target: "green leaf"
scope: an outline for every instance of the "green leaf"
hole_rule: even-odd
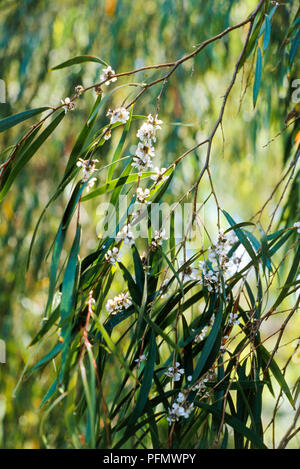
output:
[[[253,262],[256,266],[258,263],[257,257],[249,241],[241,228],[233,228],[238,238],[245,248],[249,255],[253,261]],[[231,216],[224,209],[223,212],[229,223],[232,227],[237,226],[237,225]]]
[[[112,163],[115,163],[111,165],[110,166],[108,171],[107,182],[109,182],[112,178],[113,174],[117,160],[120,158],[126,139],[131,124],[133,109],[133,107],[131,107],[129,115],[129,118],[126,123],[123,130],[118,146],[117,146],[112,159]]]
[[[83,185],[81,181],[75,187],[69,202],[65,211],[54,242],[53,251],[50,270],[49,287],[48,298],[46,307],[45,316],[47,316],[51,309],[55,287],[56,281],[57,272],[58,270],[60,257],[64,243],[66,235],[66,231],[70,222],[78,202],[85,187],[87,183],[87,180]]]
[[[109,192],[113,190],[117,187],[122,186],[126,184],[132,183],[137,181],[139,177],[137,173],[133,173],[135,174],[130,174],[126,176],[121,175],[119,178],[112,180],[108,182],[102,186],[92,191],[86,195],[82,198],[82,202],[84,202],[91,199]],[[155,173],[152,172],[146,172],[142,174],[140,178],[141,180],[149,177]]]
[[[0,120],[0,132],[2,132],[30,118],[47,110],[52,109],[49,107],[43,107],[39,108],[33,109],[16,114]]]
[[[289,62],[292,63],[296,54],[297,51],[300,44],[300,29],[298,29],[298,31],[293,41],[292,42],[290,50],[289,58]]]
[[[267,14],[265,20],[265,29],[263,42],[263,46],[262,47],[264,52],[266,50],[268,46],[270,41],[271,31],[271,23],[270,18]]]
[[[54,119],[42,133],[38,136],[24,153],[20,155],[16,163],[11,170],[7,179],[0,193],[0,201],[2,201],[17,176],[22,169],[51,134],[59,124],[63,118],[66,113],[62,112]]]
[[[242,435],[248,439],[255,444],[257,448],[262,449],[267,449],[263,442],[255,432],[251,430],[247,427],[237,418],[225,412],[224,417],[224,422],[226,423]],[[212,405],[209,405],[203,402],[198,402],[198,401],[194,403],[202,409],[222,419],[223,417],[222,412],[217,409]]]
[[[278,307],[285,298],[294,279],[297,274],[300,260],[300,245],[299,245],[296,253],[290,270],[283,288],[282,289],[277,299],[270,310],[272,312]]]
[[[222,321],[222,303],[220,303],[218,310],[216,314],[214,322],[210,332],[206,340],[202,351],[199,359],[196,365],[194,373],[192,377],[191,386],[199,377],[203,369],[217,339],[220,329]]]
[[[147,402],[149,393],[151,388],[155,364],[156,350],[157,350],[156,345],[155,335],[152,330],[149,347],[149,355],[144,369],[142,382],[137,399],[135,407],[128,423],[128,427],[129,431],[132,426],[138,419],[141,415]]]
[[[255,108],[256,103],[260,88],[261,83],[262,69],[262,57],[261,50],[258,46],[257,53],[256,66],[255,73],[255,77],[253,91],[253,107]]]
[[[288,385],[286,382],[284,377],[279,367],[275,361],[273,357],[269,365],[270,370],[271,370],[274,377],[276,379],[282,390],[286,395],[289,401],[293,408],[294,408],[294,403],[293,398]],[[259,351],[265,366],[267,365],[270,359],[270,355],[266,348],[261,345],[259,349]]]
[[[81,230],[80,225],[77,228],[76,233],[70,255],[66,268],[64,277],[62,285],[62,293],[60,309],[61,315],[62,337],[64,337],[66,331],[70,325],[69,317],[73,302],[74,290],[74,286],[76,275],[77,263],[77,259],[79,251],[80,243]]]
[[[103,65],[108,66],[106,62],[99,58],[95,56],[87,55],[80,55],[66,61],[56,66],[51,68],[50,71],[52,71],[60,69],[74,65],[87,62],[94,62],[99,63]]]

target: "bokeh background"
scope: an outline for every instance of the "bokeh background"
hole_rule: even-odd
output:
[[[38,0],[0,1],[0,78],[6,83],[6,103],[0,105],[0,118],[23,110],[46,105],[56,106],[80,84],[86,87],[98,81],[102,67],[92,62],[57,71],[48,71],[52,67],[76,55],[90,54],[101,57],[118,72],[153,64],[174,60],[192,51],[197,44],[247,17],[257,2],[250,0],[220,0],[216,1],[196,0],[64,0],[60,2]],[[77,109],[69,115],[19,176],[16,183],[1,206],[0,219],[0,338],[6,341],[7,363],[0,366],[0,446],[7,448],[37,448],[41,447],[40,428],[42,416],[39,405],[51,382],[51,367],[17,386],[23,370],[39,351],[28,349],[28,344],[38,330],[42,319],[47,296],[49,260],[45,257],[54,238],[68,195],[68,191],[50,207],[41,225],[29,269],[26,273],[26,262],[32,234],[39,215],[53,193],[60,178],[77,135],[90,110],[94,97],[92,90],[78,101]],[[291,81],[298,76],[296,66],[290,69],[286,52],[282,45],[287,28],[296,12],[296,2],[288,2],[275,13],[272,25],[271,45],[264,56],[263,79],[257,106],[253,110],[252,95],[254,71],[250,61],[239,74],[226,109],[222,130],[216,136],[213,148],[211,170],[220,204],[238,221],[248,220],[268,198],[300,140],[296,125],[291,126],[270,144],[265,146],[284,126],[284,120],[294,105],[291,101]],[[195,143],[209,134],[219,113],[223,95],[229,83],[248,28],[241,28],[208,47],[194,59],[183,64],[172,77],[162,97],[160,117],[165,122],[157,143],[156,166],[165,167]],[[194,183],[205,154],[205,147],[184,159],[165,198],[170,202],[176,200]],[[97,201],[82,206],[82,214],[86,253],[95,248],[97,240],[95,227]],[[153,87],[136,106],[135,114],[154,113],[160,87]],[[291,346],[280,349],[279,363],[284,363],[295,346],[295,330],[288,330],[284,342]],[[0,137],[1,151],[16,140],[27,127],[18,126]],[[118,84],[148,80],[159,76],[159,72],[149,72],[118,80]],[[208,228],[214,236],[216,212],[213,203],[207,206],[205,217]],[[69,445],[64,439],[64,425],[57,410],[48,421],[49,429],[52,423],[61,428],[61,448]],[[283,402],[280,414],[283,432],[291,422],[291,409]],[[296,383],[300,357],[295,354],[289,378],[291,384]],[[266,227],[277,200],[276,196],[262,216],[262,225]],[[104,155],[104,164],[110,161],[114,144],[120,136],[116,132]],[[113,94],[110,105],[117,105],[128,95],[128,89]],[[131,146],[137,143],[133,129],[123,155],[130,154]],[[299,218],[299,210],[285,215],[288,226]],[[202,181],[200,197],[204,199],[209,190],[207,181]],[[266,421],[272,411],[266,397]],[[104,112],[98,123],[99,128],[107,122]],[[276,320],[269,331],[276,328]]]

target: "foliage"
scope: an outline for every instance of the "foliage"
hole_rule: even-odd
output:
[[[104,1],[99,14],[95,3],[89,1],[77,26],[81,6],[68,7],[66,28],[62,27],[62,16],[55,20],[55,6],[38,11],[42,23],[51,18],[47,31],[41,27],[33,42],[26,41],[20,68],[19,97],[24,90],[23,110],[9,112],[0,122],[3,144],[8,147],[1,152],[0,196],[3,212],[8,222],[2,230],[2,248],[10,246],[0,301],[3,312],[3,330],[12,328],[12,315],[19,311],[15,324],[22,322],[31,336],[25,367],[19,377],[7,381],[6,393],[13,391],[18,406],[26,407],[26,396],[37,395],[41,441],[45,447],[108,448],[247,448],[286,447],[297,435],[299,379],[288,378],[300,342],[296,333],[299,304],[299,153],[298,108],[292,97],[299,37],[299,13],[293,1],[283,5],[261,0],[234,11],[233,1],[220,2],[211,21],[209,2],[201,2],[201,14],[192,0],[182,8],[177,1],[147,2],[138,25],[134,20],[129,34],[124,33],[124,15],[136,15],[137,2]],[[21,316],[12,293],[14,288],[19,296],[32,290],[44,307],[40,329]],[[69,38],[76,23],[79,33],[78,54],[53,53],[61,59],[49,65],[49,49]],[[46,70],[50,69],[55,93],[63,88],[56,82],[65,80],[70,98],[63,98],[59,104],[45,106]],[[102,28],[109,40],[95,48],[97,21],[86,28],[91,12],[101,16],[104,10],[108,19]],[[279,439],[276,435],[280,400],[283,396],[293,418]],[[21,15],[9,3],[4,28],[7,39],[13,23],[21,22]],[[96,220],[109,202],[108,226],[117,215],[117,222],[110,230]],[[253,164],[243,182],[244,172],[235,183],[234,176],[247,165],[249,148],[254,154]],[[277,363],[284,336],[292,345],[284,362]],[[32,57],[34,41],[49,44],[44,56]],[[189,219],[178,220],[175,211],[189,201]],[[262,136],[272,158],[263,162],[258,142]],[[285,98],[272,93],[274,87],[282,87],[285,79],[290,81]],[[272,418],[265,422],[264,403],[272,401]],[[10,437],[2,436],[4,446],[23,445]],[[42,9],[43,2],[24,2],[24,8]],[[159,169],[153,170],[154,150],[161,155]],[[151,65],[138,57],[149,51]],[[35,73],[29,80],[28,67],[33,60]],[[269,427],[273,428],[273,441],[265,439]],[[145,237],[138,236],[138,225],[145,227]],[[162,211],[154,223],[152,216],[154,209]],[[140,31],[144,29],[155,38],[152,42]],[[203,79],[204,92],[196,87],[198,79]],[[86,70],[94,70],[94,81],[88,76]],[[162,210],[167,202],[169,211],[166,217]],[[23,197],[27,186],[32,198]],[[255,181],[261,188],[253,195]],[[8,428],[14,427],[12,411]],[[5,65],[9,74],[13,60]],[[239,199],[246,205],[239,211]],[[12,216],[19,209],[17,222]],[[13,360],[6,365],[15,369]],[[184,22],[178,29],[178,17]]]

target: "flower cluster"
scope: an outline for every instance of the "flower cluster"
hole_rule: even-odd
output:
[[[238,318],[238,314],[233,312],[230,312],[228,318],[228,325],[231,326],[236,325],[234,324],[239,324],[240,322]]]
[[[206,383],[209,382],[213,381],[215,378],[215,371],[211,368],[202,378],[195,384],[192,386],[191,390],[197,393],[196,394],[196,395],[202,398],[206,398],[210,396],[209,389]],[[190,377],[188,377],[188,381]]]
[[[79,159],[76,164],[77,166],[82,168],[83,170],[83,182],[89,181],[88,182],[87,186],[87,190],[88,192],[91,187],[93,187],[96,181],[96,177],[89,179],[92,174],[96,171],[96,167],[95,165],[98,160],[84,160],[80,158]]]
[[[132,302],[128,292],[124,293],[122,293],[107,301],[106,306],[107,311],[111,314],[116,314],[119,312],[129,308],[131,306]]]
[[[161,229],[163,230],[155,230],[153,239],[152,240],[151,245],[151,249],[155,250],[156,249],[160,246],[162,245],[163,241],[168,239],[165,235],[165,229]]]
[[[105,255],[105,259],[110,263],[115,266],[116,264],[116,263],[120,261],[119,253],[119,249],[117,247],[113,247],[113,249],[111,250],[109,249]]]
[[[132,166],[138,170],[140,176],[144,170],[152,167],[152,159],[155,155],[155,151],[152,143],[156,141],[156,131],[162,128],[160,126],[163,122],[157,118],[157,116],[154,117],[150,114],[149,114],[146,122],[144,122],[138,131],[137,136],[140,141],[137,148],[135,155],[133,159]]]
[[[120,122],[125,124],[129,118],[129,113],[126,108],[122,107],[120,107],[113,110],[109,109],[106,115],[110,117],[110,125],[111,125],[117,122]]]
[[[130,247],[134,245],[134,241],[135,242],[133,233],[130,230],[130,225],[125,225],[122,230],[117,233],[117,238],[118,240],[123,239],[125,243],[129,245]]]
[[[177,421],[182,417],[186,419],[189,417],[194,408],[194,404],[189,402],[188,402],[186,394],[179,392],[177,398],[169,409],[167,420],[170,424]]]
[[[154,183],[164,182],[169,177],[164,173],[166,172],[166,168],[161,168],[155,167],[154,169],[155,175],[154,173],[151,177],[151,179],[156,182]]]
[[[117,77],[115,77],[115,72],[110,65],[107,68],[103,69],[101,76],[100,74],[100,79],[101,81],[105,81],[105,84],[108,85],[112,82],[115,82],[117,79]]]
[[[138,145],[135,155],[137,156],[133,157],[132,167],[135,167],[140,175],[142,175],[142,173],[145,169],[153,167],[152,166],[152,159],[150,158],[154,157],[155,153],[154,147],[149,143],[140,142]]]
[[[213,325],[215,318],[215,316],[214,313],[210,319],[209,324],[203,327],[198,335],[195,337],[194,342],[197,343],[201,342],[206,336],[207,332],[209,328],[209,327]]]
[[[147,204],[150,203],[150,202],[146,200],[150,195],[150,190],[146,188],[144,191],[142,188],[138,187],[136,193],[137,200],[138,202]]]
[[[67,97],[63,100],[61,100],[61,103],[64,105],[62,106],[64,109],[65,113],[66,113],[71,110],[74,110],[75,108],[75,103],[68,97]]]
[[[237,255],[228,256],[228,253],[231,248],[237,241],[237,237],[233,234],[225,235],[223,231],[219,231],[217,242],[209,248],[208,256],[209,266],[205,261],[200,261],[199,266],[202,272],[201,283],[208,288],[209,291],[214,291],[221,288],[222,280],[227,275],[232,275],[237,269],[241,260]]]
[[[167,371],[165,373],[168,377],[172,378],[172,381],[178,381],[181,379],[181,375],[184,374],[184,369],[182,368],[180,368],[180,363],[176,361],[175,366],[173,366],[169,367]]]

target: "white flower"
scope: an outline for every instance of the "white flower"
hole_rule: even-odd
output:
[[[88,179],[96,170],[95,164],[99,161],[98,160],[94,160],[88,161],[90,160],[84,160],[80,158],[79,158],[76,164],[77,166],[82,168],[83,170],[83,180],[84,182],[88,180]],[[90,187],[92,187],[92,185],[94,185],[96,178],[92,178],[89,182]],[[93,180],[94,180],[92,183],[91,182]]]
[[[65,111],[65,113],[66,113],[71,110],[74,110],[75,108],[75,103],[71,101],[69,97],[67,97],[63,100],[61,100],[62,105],[63,103],[63,107]]]
[[[100,80],[102,81],[109,80],[104,83],[107,85],[108,85],[112,82],[115,82],[117,79],[118,78],[113,75],[115,75],[115,71],[111,68],[111,66],[106,67],[108,68],[103,69],[102,73],[100,76]]]
[[[156,174],[152,175],[151,178],[153,180],[157,183],[158,182],[162,182],[169,178],[168,177],[168,176],[164,174],[166,172],[166,168],[161,168],[160,170],[157,166],[154,170]]]
[[[155,132],[153,125],[149,124],[146,122],[144,122],[140,128],[137,133],[137,137],[143,142],[149,143],[152,139],[154,142],[156,141]]]
[[[160,246],[162,245],[163,241],[168,239],[165,234],[165,229],[161,229],[163,230],[155,230],[153,239],[152,240],[151,245],[152,249],[157,249],[159,245]]]
[[[149,114],[146,122],[144,122],[140,128],[137,133],[137,136],[142,142],[151,143],[151,141],[155,142],[156,140],[156,130],[157,130],[161,129],[160,124],[164,123],[162,121],[157,119],[157,114],[154,118],[151,114]]]
[[[147,357],[145,356],[147,355],[142,354],[139,358],[134,361],[139,365],[142,361],[145,361]]]
[[[153,145],[152,147],[151,143],[145,142],[140,142],[138,145],[135,155],[136,155],[133,159],[132,166],[137,168],[138,171],[140,175],[146,168],[151,168],[152,166],[152,160],[151,158],[155,155],[155,151]]]
[[[241,323],[240,322],[238,318],[238,314],[236,313],[230,312],[228,318],[228,324],[229,326],[237,324]]]
[[[151,144],[143,142],[140,142],[138,145],[136,152],[136,156],[141,159],[144,160],[148,157],[146,156],[153,157],[155,156],[155,152],[154,148]]]
[[[89,192],[90,188],[94,186],[94,185],[97,180],[98,179],[94,177],[90,179],[87,184],[87,192]]]
[[[150,113],[147,118],[147,123],[153,126],[155,130],[161,129],[160,125],[163,124],[163,121],[158,119],[158,116],[156,115],[153,117]]]
[[[103,138],[107,141],[108,140],[111,138],[111,133],[110,129],[107,128],[106,132],[105,133]]]
[[[148,155],[147,155],[142,159],[138,157],[133,157],[133,161],[131,165],[131,166],[136,168],[138,170],[138,174],[141,176],[143,171],[147,168],[151,168],[152,166],[152,161],[150,156]]]
[[[130,246],[134,245],[134,236],[132,232],[130,231],[130,227],[129,225],[125,225],[122,230],[117,233],[117,239],[123,239],[126,244],[130,244],[128,245]]]
[[[138,202],[147,204],[150,203],[150,202],[146,200],[150,195],[150,190],[146,188],[144,191],[142,188],[138,187],[136,191],[137,200]]]
[[[297,229],[297,233],[300,233],[300,220],[299,222],[295,222],[293,226],[293,227]]]
[[[186,419],[189,417],[194,408],[194,404],[187,401],[187,396],[181,392],[179,392],[179,393],[176,400],[172,405],[168,412],[167,421],[171,424],[177,421],[182,417]]]
[[[131,299],[129,296],[128,292],[124,293],[122,293],[116,296],[112,299],[109,299],[106,304],[106,308],[108,312],[112,314],[116,314],[121,311],[130,307],[132,303]]]
[[[198,343],[204,340],[205,337],[208,330],[208,326],[204,326],[204,327],[196,337],[195,336],[194,342],[197,343]]]
[[[167,371],[165,373],[168,377],[172,378],[172,381],[178,381],[181,379],[181,375],[184,374],[184,369],[180,368],[180,363],[178,362],[176,362],[174,368],[173,366],[169,367]]]
[[[117,247],[113,247],[113,249],[111,250],[109,249],[105,255],[105,259],[113,265],[117,265],[115,264],[120,261],[119,254],[119,250]]]
[[[84,89],[82,85],[77,85],[75,88],[75,92],[77,96],[80,96],[84,91]]]
[[[234,233],[225,234],[221,229],[218,234],[217,242],[208,249],[208,260],[210,263],[210,267],[204,262],[202,261],[198,264],[202,271],[202,277],[201,282],[211,291],[222,288],[222,278],[229,277],[233,275],[238,269],[241,261],[240,257],[234,254],[229,257],[228,254],[231,248],[238,240],[238,239]]]
[[[120,107],[113,110],[109,110],[107,114],[110,118],[110,124],[113,124],[117,122],[120,122],[125,124],[129,118],[129,113],[124,107]]]
[[[185,282],[192,280],[193,281],[199,281],[198,272],[198,270],[190,265],[186,267],[185,267],[183,271],[183,276],[182,281]]]

